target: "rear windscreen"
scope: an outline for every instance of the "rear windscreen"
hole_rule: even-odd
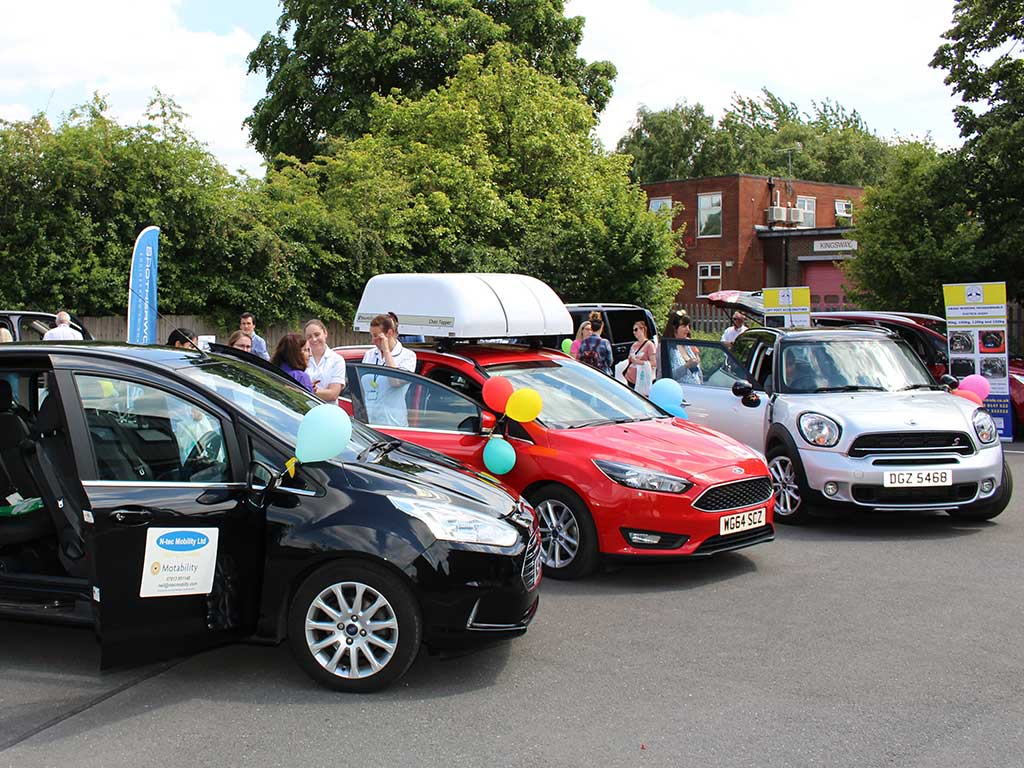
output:
[[[635,341],[632,329],[635,322],[640,321],[648,327],[645,311],[639,309],[614,309],[605,311],[606,319],[610,327],[610,333],[603,334],[606,338],[610,338],[613,343],[622,343]],[[650,335],[650,327],[647,331]]]

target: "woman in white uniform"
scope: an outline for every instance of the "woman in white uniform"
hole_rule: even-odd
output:
[[[345,360],[329,347],[326,326],[319,319],[311,319],[304,325],[305,336],[310,349],[310,354],[306,371],[313,385],[314,394],[325,402],[336,402],[346,383]]]
[[[384,426],[409,426],[405,397],[409,384],[408,379],[382,374],[364,374],[361,378],[369,424]],[[370,325],[372,348],[367,351],[362,362],[370,364],[414,372],[416,367],[416,354],[399,343],[397,336],[398,325],[394,315],[390,313],[374,317]]]

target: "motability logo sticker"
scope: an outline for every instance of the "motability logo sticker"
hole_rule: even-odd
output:
[[[156,541],[157,545],[162,549],[175,552],[186,552],[195,551],[201,549],[209,544],[209,536],[195,531],[183,530],[183,531],[165,534],[159,536]]]

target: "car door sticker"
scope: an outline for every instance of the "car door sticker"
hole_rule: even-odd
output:
[[[139,597],[160,597],[211,593],[214,578],[219,532],[217,528],[152,528],[147,531],[147,541]]]

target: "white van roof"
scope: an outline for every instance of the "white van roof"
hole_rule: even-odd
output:
[[[572,334],[572,320],[564,304],[549,286],[536,278],[515,274],[480,273],[379,274],[367,281],[356,313],[354,327],[355,331],[368,331],[372,317],[392,311],[398,316],[401,334],[478,339]]]

